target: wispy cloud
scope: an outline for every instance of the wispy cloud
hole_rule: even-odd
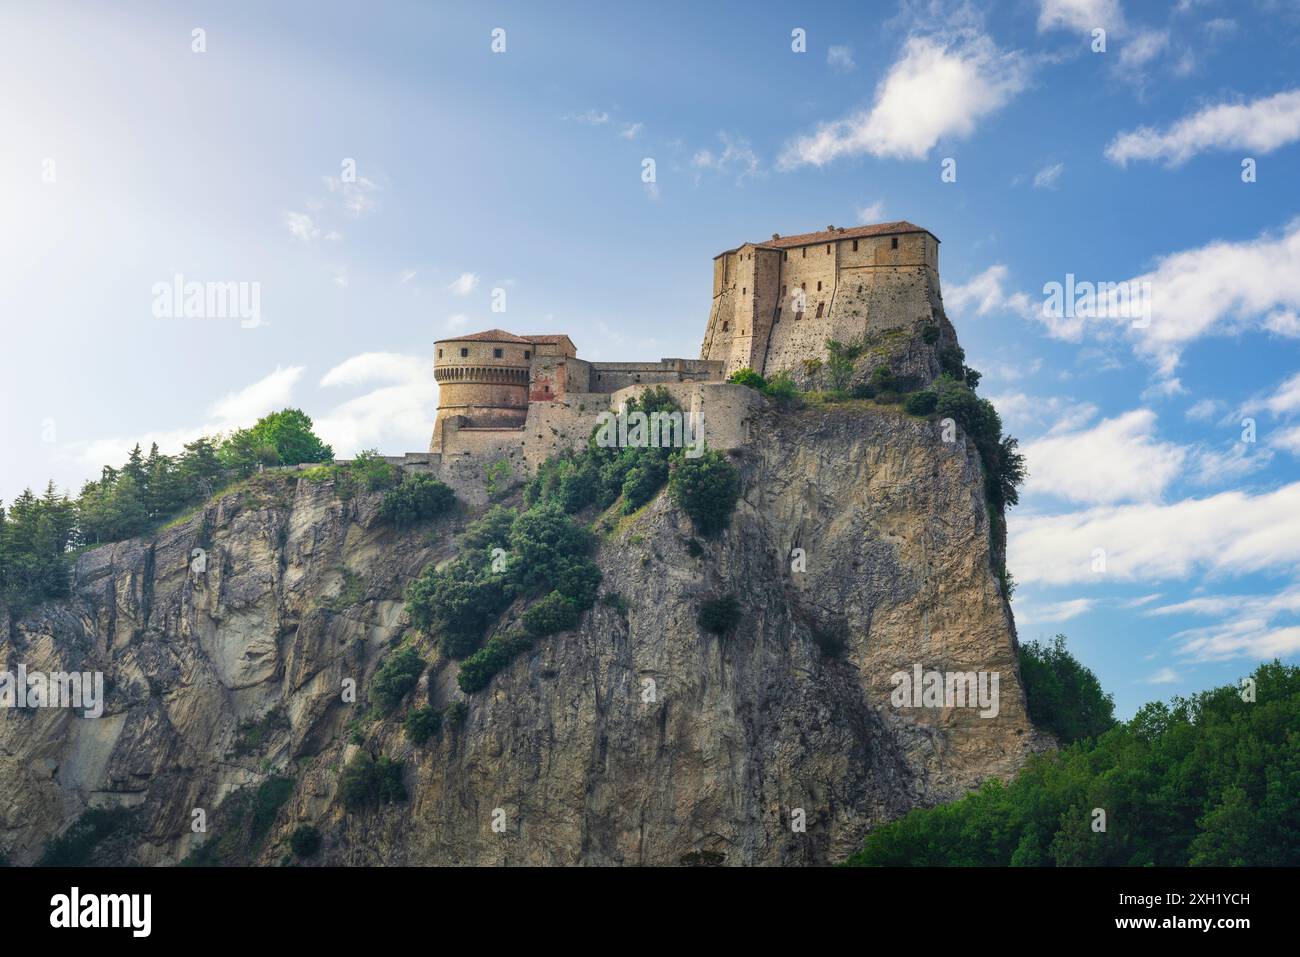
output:
[[[464,272],[451,283],[449,284],[448,288],[455,296],[465,297],[469,296],[480,283],[480,278],[477,274],[470,272]]]
[[[1022,55],[1000,51],[988,36],[969,29],[954,36],[915,36],[906,41],[901,58],[894,64],[876,90],[873,107],[842,119],[821,124],[814,132],[795,139],[782,151],[779,167],[787,170],[806,165],[821,166],[840,158],[861,155],[907,159],[924,159],[941,138],[969,136],[974,130],[978,120],[999,109],[1026,86],[1028,69]]]
[[[831,45],[827,51],[826,62],[833,72],[844,74],[852,72],[856,67],[851,47],[843,45]]]
[[[1105,149],[1106,158],[1121,166],[1140,160],[1152,161],[1163,160],[1167,166],[1179,166],[1199,153],[1211,150],[1245,150],[1260,154],[1266,154],[1300,139],[1300,88],[1261,98],[1248,103],[1229,103],[1206,107],[1163,130],[1145,126],[1117,135]]]

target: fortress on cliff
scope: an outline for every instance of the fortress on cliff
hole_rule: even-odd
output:
[[[699,359],[665,358],[655,362],[591,362],[579,358],[573,341],[565,334],[522,335],[496,329],[435,341],[434,374],[439,386],[439,402],[428,455],[408,455],[403,464],[427,468],[455,487],[472,495],[483,485],[484,468],[505,459],[520,478],[554,453],[584,445],[600,412],[616,410],[648,386],[664,386],[702,428],[707,447],[725,449],[750,442],[752,412],[765,401],[753,389],[725,382],[730,373],[747,366],[767,376],[786,371],[799,379],[805,360],[826,359],[828,338],[848,343],[933,323],[951,329],[942,317],[938,272],[938,239],[926,229],[904,221],[851,228],[836,228],[744,244],[714,257],[712,303]]]

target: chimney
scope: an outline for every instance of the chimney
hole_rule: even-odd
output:
[[[778,233],[773,233],[772,236],[772,240],[779,240],[780,238],[780,234]]]
[[[827,231],[830,232],[835,232],[837,228],[832,225],[828,225],[827,227]]]

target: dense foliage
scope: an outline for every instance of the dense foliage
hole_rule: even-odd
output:
[[[1028,714],[1035,725],[1053,733],[1062,745],[1102,734],[1115,725],[1113,697],[1104,692],[1096,675],[1071,655],[1065,647],[1065,635],[1057,635],[1051,644],[1032,642],[1020,645],[1019,662],[1021,679],[1026,695]]]
[[[425,662],[414,648],[408,646],[390,654],[376,672],[371,687],[371,695],[377,705],[385,711],[392,711],[417,683],[425,667]]]
[[[448,486],[427,474],[414,474],[404,477],[398,485],[386,491],[379,509],[380,518],[401,528],[436,517],[451,508],[455,501],[455,495]]]
[[[441,730],[442,713],[430,707],[412,708],[406,715],[403,726],[408,739],[415,745],[422,745]]]
[[[729,594],[715,598],[707,599],[701,603],[697,612],[697,622],[702,629],[717,635],[726,635],[733,631],[740,619],[740,604],[734,595]]]
[[[322,835],[316,827],[311,825],[301,825],[293,831],[290,840],[290,845],[294,854],[299,857],[310,857],[315,855],[320,849],[322,842]]]
[[[672,462],[668,488],[674,501],[691,519],[697,531],[706,536],[713,535],[726,528],[740,496],[741,486],[739,473],[722,454],[712,449],[697,458],[683,457]]]
[[[1191,865],[1297,866],[1300,862],[1300,668],[1275,662],[1259,666],[1243,687],[1225,686],[1170,702],[1146,704],[1133,718],[1093,738],[1084,738],[1057,752],[1035,756],[1009,785],[994,781],[955,803],[914,811],[871,832],[849,864],[869,866],[1004,865],[1180,866]],[[1104,813],[1104,830],[1098,829],[1099,811]]]
[[[20,609],[30,603],[66,597],[68,590],[68,551],[79,547],[117,541],[150,532],[179,513],[202,502],[222,486],[247,477],[263,466],[318,461],[332,457],[332,451],[313,434],[311,420],[299,410],[288,409],[266,416],[249,429],[240,430],[227,437],[202,437],[185,445],[178,456],[163,455],[155,443],[146,457],[138,444],[120,468],[104,466],[98,479],[85,482],[76,499],[58,493],[51,482],[40,497],[26,490],[6,509],[0,506],[0,596],[11,609]]]
[[[344,768],[340,774],[338,792],[346,810],[359,811],[374,807],[382,803],[390,803],[407,800],[407,794],[402,779],[402,763],[383,756],[376,760],[364,752],[359,752]]]

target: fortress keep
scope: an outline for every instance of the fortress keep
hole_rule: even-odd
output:
[[[942,313],[938,274],[938,239],[922,227],[903,221],[852,228],[836,228],[745,244],[714,258],[712,304],[699,359],[665,358],[657,362],[609,363],[581,360],[571,339],[565,334],[520,335],[498,328],[436,341],[434,371],[440,397],[428,454],[407,455],[404,464],[431,470],[466,495],[481,494],[484,469],[505,459],[520,478],[556,452],[584,445],[601,411],[615,410],[647,386],[665,386],[693,416],[702,417],[706,444],[725,449],[750,441],[749,413],[763,401],[753,390],[724,381],[733,371],[747,366],[769,377],[778,372],[799,373],[804,360],[826,358],[826,339],[868,342],[935,324],[945,338],[951,329]],[[870,362],[891,364],[926,381],[938,372],[932,350],[898,356],[873,353]]]
[[[849,228],[829,226],[825,231],[788,236],[774,234],[769,241],[745,244],[714,257],[712,306],[700,358],[723,363],[725,375],[747,366],[766,376],[796,369],[805,358],[826,358],[826,339],[849,343],[870,333],[910,327],[918,318],[929,322],[939,310],[938,239],[926,229],[904,221]]]

